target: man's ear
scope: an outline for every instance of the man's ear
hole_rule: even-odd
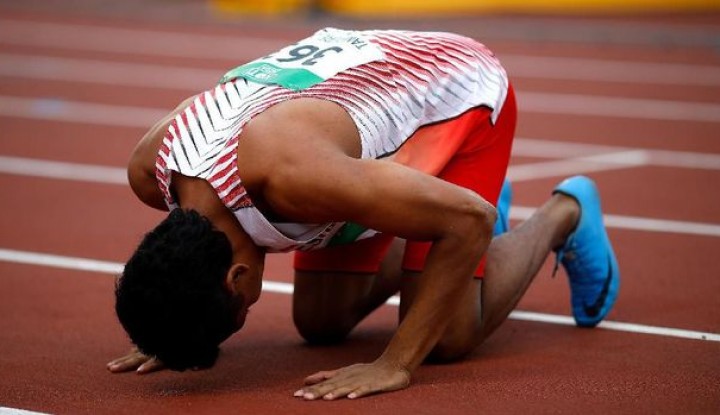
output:
[[[236,294],[240,292],[242,284],[242,277],[246,274],[249,269],[249,265],[242,263],[236,263],[232,264],[226,275],[225,284],[227,288],[231,293]]]

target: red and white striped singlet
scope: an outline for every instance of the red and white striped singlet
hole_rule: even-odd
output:
[[[317,58],[311,64],[335,54],[334,47],[322,49],[313,45],[325,36],[352,40],[354,45],[364,41],[375,54],[372,60],[343,70],[302,89],[293,89],[274,84],[265,84],[247,76],[231,79],[199,95],[189,107],[177,115],[170,125],[157,157],[156,177],[167,204],[171,209],[177,206],[170,191],[171,172],[175,171],[187,176],[203,178],[211,184],[224,204],[233,211],[243,227],[258,245],[267,247],[271,252],[318,248],[327,245],[344,223],[316,225],[296,224],[270,224],[252,204],[243,186],[238,171],[236,151],[243,127],[255,116],[274,105],[290,99],[305,97],[324,99],[337,103],[349,113],[357,126],[362,143],[362,158],[380,158],[392,154],[421,126],[455,117],[474,107],[485,106],[493,110],[492,121],[496,120],[502,108],[508,89],[507,75],[495,56],[483,45],[471,39],[450,33],[397,31],[343,31],[335,29],[323,29],[309,38],[297,43],[286,58],[275,56],[278,61],[298,61],[302,58]]]

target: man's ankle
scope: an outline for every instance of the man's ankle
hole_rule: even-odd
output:
[[[573,198],[569,196],[559,193],[555,193],[549,201],[552,205],[552,211],[559,225],[553,243],[553,249],[557,249],[563,246],[569,237],[576,229],[580,219],[581,212],[579,203]]]

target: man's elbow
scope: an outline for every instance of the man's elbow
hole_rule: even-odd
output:
[[[128,169],[127,174],[129,185],[136,197],[146,205],[159,210],[168,211],[168,208],[157,185],[154,177],[138,168],[131,165]]]

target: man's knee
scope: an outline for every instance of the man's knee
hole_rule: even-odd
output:
[[[484,339],[479,312],[473,308],[479,305],[475,305],[466,309],[461,309],[459,314],[465,318],[456,317],[443,335],[438,343],[430,353],[429,360],[436,363],[447,363],[461,360],[473,352]]]
[[[344,340],[356,324],[350,319],[335,315],[327,315],[327,313],[320,313],[300,312],[294,309],[293,318],[295,326],[299,333],[308,343],[313,344],[321,345],[338,343]]]
[[[429,362],[436,363],[449,363],[461,360],[470,354],[477,347],[477,342],[471,339],[464,339],[454,338],[452,339],[442,339],[432,350],[427,359]]]
[[[293,318],[296,328],[304,339],[313,344],[332,344],[343,340],[367,312],[367,293],[371,292],[375,278],[372,274],[354,274],[311,272],[296,272],[295,289],[293,296]]]

